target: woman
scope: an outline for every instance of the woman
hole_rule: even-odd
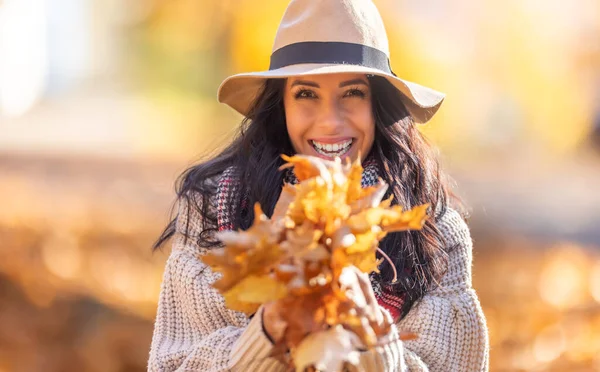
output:
[[[394,268],[387,262],[381,265],[379,274],[366,277],[356,274],[356,283],[371,282],[364,294],[383,316],[392,317],[396,323],[386,346],[361,353],[360,368],[370,371],[484,371],[488,369],[488,339],[485,319],[471,283],[472,243],[467,225],[459,212],[461,203],[453,197],[432,150],[415,125],[429,121],[441,104],[444,94],[398,78],[390,69],[387,37],[379,12],[370,0],[292,0],[288,7],[276,35],[269,71],[232,75],[219,88],[218,98],[245,116],[239,134],[229,146],[213,159],[190,168],[182,176],[178,189],[178,214],[159,238],[156,248],[173,235],[173,249],[166,266],[148,367],[149,371],[221,371],[228,370],[261,371],[282,371],[286,368],[268,354],[285,326],[278,317],[278,302],[263,305],[251,318],[225,307],[223,298],[211,285],[218,277],[197,258],[219,244],[214,235],[215,231],[249,228],[254,218],[251,206],[258,201],[266,214],[271,216],[284,182],[296,182],[293,171],[280,172],[281,154],[306,154],[331,159],[337,156],[355,161],[360,156],[364,166],[363,186],[373,185],[380,176],[390,185],[387,196],[406,208],[431,202],[430,218],[422,230],[389,234],[379,245],[394,263],[399,279],[392,284]],[[398,330],[418,334],[415,340],[399,341]]]

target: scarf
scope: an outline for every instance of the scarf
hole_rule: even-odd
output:
[[[224,231],[233,230],[236,213],[246,213],[249,206],[249,200],[238,177],[236,177],[234,167],[229,167],[223,173],[218,182],[216,199],[217,203],[217,213],[218,231]],[[379,305],[386,309],[396,322],[400,317],[404,300],[404,296],[392,292],[391,287],[382,286],[372,273],[370,277],[373,289]],[[363,165],[363,172],[361,180],[361,185],[363,188],[376,185],[379,179],[379,169],[376,161],[371,157],[366,159]],[[284,176],[284,182],[294,184],[298,182],[292,168],[286,168]],[[240,203],[235,202],[239,199],[239,192],[244,193]]]

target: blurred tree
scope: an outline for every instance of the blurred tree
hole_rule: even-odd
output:
[[[134,28],[131,33],[132,70],[143,85],[151,89],[167,89],[190,95],[214,95],[215,86],[223,74],[223,61],[226,57],[229,27],[229,7],[232,1],[160,0],[156,0],[154,7]]]
[[[251,0],[239,0],[237,3],[237,9],[232,15],[232,30],[231,34],[229,55],[231,56],[231,62],[230,66],[232,72],[255,71],[265,70],[269,68],[270,55],[272,51],[273,43],[279,23],[284,13],[289,1],[284,0],[268,1],[270,2]]]

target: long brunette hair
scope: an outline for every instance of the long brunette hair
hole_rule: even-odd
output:
[[[202,230],[197,243],[204,247],[213,247],[220,244],[213,236],[218,227],[214,202],[216,192],[216,181],[225,169],[235,165],[237,176],[244,180],[244,192],[239,192],[239,204],[245,192],[249,206],[258,201],[267,216],[271,215],[281,192],[284,174],[277,169],[283,164],[280,154],[293,155],[294,151],[287,132],[283,98],[286,79],[268,79],[250,112],[240,125],[238,133],[230,144],[212,159],[190,167],[178,179],[176,189],[178,198],[188,198],[192,207],[197,208],[202,218]],[[450,206],[465,215],[465,209],[460,199],[450,189],[450,179],[440,168],[436,150],[417,128],[415,123],[402,102],[400,92],[385,79],[377,76],[368,76],[372,93],[372,105],[376,126],[375,141],[370,153],[378,163],[381,176],[389,186],[386,198],[393,194],[393,204],[399,204],[408,209],[421,204],[431,203],[430,214],[437,214],[439,219]],[[438,283],[446,268],[448,252],[454,247],[447,247],[444,238],[436,226],[435,219],[430,218],[422,230],[394,233],[389,234],[380,242],[380,247],[393,261],[398,280],[392,284],[394,272],[389,262],[383,262],[375,279],[387,290],[404,297],[401,315],[406,315],[415,301],[419,299],[434,285]],[[233,224],[236,229],[248,229],[255,217],[252,208],[236,208]],[[175,233],[175,218],[167,226],[154,245],[154,249],[158,248]]]

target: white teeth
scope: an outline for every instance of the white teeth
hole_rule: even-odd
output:
[[[332,144],[320,143],[315,141],[311,141],[316,151],[321,154],[330,157],[340,156],[348,151],[353,141],[352,139],[339,143]]]

